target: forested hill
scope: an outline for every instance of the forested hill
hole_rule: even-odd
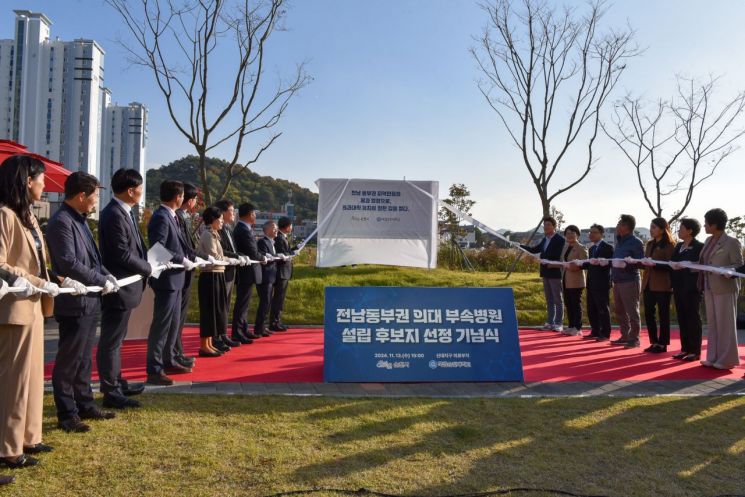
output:
[[[296,215],[301,219],[316,219],[318,194],[289,181],[260,175],[248,169],[233,180],[226,196],[237,205],[243,202],[252,202],[260,211],[281,211],[288,199],[288,195],[291,190]],[[198,170],[198,158],[194,156],[187,156],[160,168],[147,170],[146,183],[146,203],[149,208],[159,204],[159,187],[162,180],[173,179],[192,183],[201,188]],[[211,192],[218,192],[223,184],[224,172],[229,163],[220,159],[208,158],[208,178]]]

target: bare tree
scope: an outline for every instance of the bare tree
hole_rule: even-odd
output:
[[[132,63],[149,69],[165,100],[170,117],[177,129],[194,148],[199,159],[199,174],[206,204],[223,197],[233,179],[259,160],[261,156],[282,134],[275,129],[288,106],[290,99],[310,81],[303,64],[298,64],[292,77],[286,80],[277,77],[274,83],[265,75],[268,54],[267,39],[280,28],[285,14],[283,0],[243,0],[234,3],[222,0],[185,0],[180,3],[174,0],[106,0],[120,15],[135,41],[132,45],[123,43]],[[226,145],[233,147],[226,171],[207,171],[206,156],[217,147]],[[210,189],[209,174],[221,176],[222,184],[215,192]],[[231,56],[235,61],[230,69],[215,62],[219,52],[220,57]],[[245,146],[251,144],[249,160],[241,160]]]
[[[583,16],[570,7],[557,10],[542,0],[496,0],[481,5],[489,19],[481,36],[477,38],[478,46],[470,50],[483,76],[477,86],[504,126],[513,142],[521,152],[523,165],[528,171],[540,198],[543,216],[549,215],[551,203],[555,198],[579,184],[588,175],[594,164],[593,148],[599,130],[599,113],[626,66],[626,60],[640,52],[633,42],[633,32],[630,28],[601,32],[599,24],[604,13],[603,1],[591,3]],[[560,165],[570,150],[586,149],[578,164],[573,156],[571,178],[562,186],[556,187],[552,185]],[[519,10],[512,9],[519,2]]]
[[[681,218],[691,202],[695,189],[703,182],[713,176],[719,165],[737,149],[736,141],[745,133],[745,129],[737,129],[745,110],[745,92],[740,93],[716,110],[713,103],[717,78],[711,77],[705,83],[699,83],[692,79],[678,76],[677,81],[677,95],[668,101],[658,100],[653,105],[628,95],[616,104],[612,118],[612,125],[603,125],[603,130],[615,143],[635,169],[638,183],[650,211],[657,217],[663,217],[666,201],[677,194],[681,202],[670,218],[671,223]]]

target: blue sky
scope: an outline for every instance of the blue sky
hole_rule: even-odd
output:
[[[270,47],[270,72],[287,73],[296,62],[307,61],[307,68],[314,81],[293,101],[280,127],[284,135],[254,168],[259,173],[290,179],[314,190],[314,181],[321,177],[407,178],[439,181],[443,196],[452,182],[465,183],[473,193],[475,217],[494,227],[521,229],[535,224],[540,216],[540,204],[519,156],[475,85],[479,74],[468,51],[485,22],[484,14],[472,0],[293,0],[285,23],[289,31],[277,33]],[[637,42],[646,49],[644,55],[632,61],[614,97],[630,92],[654,98],[673,94],[676,72],[696,76],[722,74],[721,97],[745,88],[745,74],[741,52],[745,44],[745,2],[656,1],[626,0],[614,2],[606,18],[606,25],[619,26],[629,22],[637,31]],[[118,104],[140,100],[150,108],[148,166],[163,165],[192,151],[184,139],[175,131],[149,73],[129,66],[115,38],[129,35],[112,9],[99,0],[31,1],[10,3],[0,19],[0,38],[12,37],[13,7],[43,12],[53,20],[52,35],[65,40],[82,37],[96,39],[106,50],[106,83]],[[584,227],[595,221],[613,226],[620,212],[634,213],[643,225],[652,217],[644,205],[631,169],[606,137],[597,146],[598,166],[583,184],[555,201],[569,221]],[[745,214],[743,168],[744,152],[737,152],[721,167],[716,176],[698,190],[688,214],[700,218],[709,207],[721,206],[732,215]],[[580,9],[584,2],[571,2]]]

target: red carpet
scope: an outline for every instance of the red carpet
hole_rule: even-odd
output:
[[[649,380],[707,380],[717,378],[740,379],[745,371],[742,366],[731,371],[722,371],[702,367],[697,363],[683,363],[669,357],[679,351],[679,341],[675,333],[667,354],[644,354],[641,348],[627,350],[620,347],[612,347],[606,342],[599,343],[553,333],[522,329],[519,334],[526,382]],[[253,344],[240,347],[219,358],[199,358],[193,373],[175,376],[178,381],[204,382],[261,382],[272,383],[323,382],[323,330],[319,328],[309,329],[298,328],[258,340]],[[126,341],[122,353],[123,375],[130,380],[141,381],[145,379],[146,340]],[[186,328],[184,332],[184,346],[188,355],[196,355],[199,343],[198,328]],[[53,363],[46,364],[46,378],[50,379]],[[642,335],[642,348],[647,346],[646,334]],[[740,346],[741,357],[745,357],[745,347]],[[98,376],[94,366],[94,380]]]

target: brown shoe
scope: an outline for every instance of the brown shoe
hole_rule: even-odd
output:
[[[164,373],[158,374],[148,374],[146,383],[151,385],[168,386],[173,385],[174,381]]]
[[[173,365],[164,369],[165,374],[169,375],[178,374],[183,374],[192,372],[192,369],[193,368],[178,364],[177,365]]]

